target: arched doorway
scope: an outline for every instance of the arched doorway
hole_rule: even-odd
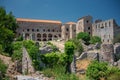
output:
[[[44,32],[43,37],[43,41],[46,41],[47,39],[46,40],[47,36]]]
[[[52,34],[48,34],[48,40],[52,40]]]
[[[37,40],[40,41],[41,41],[41,34],[39,32],[37,35]]]
[[[25,40],[31,39],[30,38],[30,36],[27,32],[25,35]]]

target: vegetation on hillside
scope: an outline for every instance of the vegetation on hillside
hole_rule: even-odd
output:
[[[84,43],[88,45],[90,40],[90,35],[88,33],[84,32],[81,32],[77,34],[77,39],[81,39],[86,42]]]
[[[85,43],[86,45],[91,44],[101,43],[101,38],[97,36],[91,36],[87,33],[85,32],[81,32],[77,34],[77,39],[79,40],[80,39],[84,41],[85,41]]]
[[[40,56],[38,53],[39,53],[39,47],[38,47],[34,44],[36,43],[30,40],[26,40],[24,41],[23,42],[23,47],[24,45],[27,50],[32,60],[33,65],[36,70],[39,70],[40,66],[39,65],[40,63],[38,59]]]
[[[15,60],[22,61],[22,46],[23,48],[22,42],[18,41],[17,42],[13,42],[12,46],[13,44],[13,49],[12,60],[15,61]]]
[[[9,53],[11,55],[12,55],[12,51],[13,51],[12,47],[12,43],[14,39],[15,35],[15,30],[16,30],[18,26],[17,26],[15,17],[11,14],[13,13],[11,12],[7,14],[4,8],[2,7],[0,7],[0,43],[2,46],[3,51]]]
[[[88,67],[86,72],[86,76],[91,80],[103,80],[101,79],[108,80],[119,80],[120,78],[120,76],[117,75],[120,75],[120,69],[116,67],[109,66],[108,64],[104,62],[92,61],[90,65]]]
[[[43,71],[44,75],[48,77],[54,77],[55,79],[56,80],[79,80],[79,79],[76,75],[71,73],[72,74],[66,73],[65,74],[66,70],[65,66],[58,64],[60,65],[56,65],[52,67],[54,68],[45,68]]]
[[[4,64],[2,60],[0,60],[0,80],[7,80],[5,79],[6,75],[5,76],[7,68],[7,65]]]
[[[82,55],[83,50],[84,50],[82,45],[80,41],[78,40],[80,39],[75,38],[69,41],[72,41],[74,43],[75,47],[74,51],[75,49],[75,54],[77,51],[78,55],[77,53],[78,57],[81,53]]]
[[[91,36],[90,41],[91,44],[101,43],[101,38],[97,36]]]

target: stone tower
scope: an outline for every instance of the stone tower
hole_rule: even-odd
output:
[[[90,16],[85,16],[83,17],[78,19],[76,27],[76,33],[78,34],[80,32],[86,32],[90,34],[91,36],[92,34],[92,17]]]
[[[62,31],[61,35],[62,33],[62,40],[63,38],[66,42],[68,39],[74,39],[72,38],[76,37],[76,23],[74,22],[68,22],[64,24],[61,29]]]

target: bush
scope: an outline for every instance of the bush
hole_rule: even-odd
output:
[[[2,50],[2,45],[0,43],[0,54],[2,54],[3,48]]]
[[[16,41],[23,41],[23,37],[22,36],[18,36],[20,37],[16,38]]]
[[[75,51],[79,52],[79,56],[83,51],[84,50],[82,45],[80,41],[77,39],[75,38],[71,40],[75,45]]]
[[[88,66],[86,73],[86,76],[91,80],[100,80],[100,78],[105,78],[106,77],[108,73],[107,74],[108,69],[107,64],[104,62],[92,61],[94,62],[90,62],[92,63]]]
[[[30,56],[30,57],[32,60],[33,65],[36,70],[39,70],[40,68],[39,63],[40,65],[40,60],[39,62],[38,57],[41,57],[38,55],[39,51],[39,47],[37,47],[33,41],[29,40],[25,41],[23,41],[23,44],[27,50]]]
[[[18,41],[19,42],[15,42],[11,45],[13,45],[13,50],[12,59],[13,61],[17,60],[21,61],[22,59],[22,42]]]
[[[45,63],[47,67],[52,67],[57,64],[57,63],[59,59],[58,55],[56,53],[52,52],[53,53],[44,54],[46,55],[41,55],[41,59],[43,63]]]
[[[89,44],[90,39],[90,35],[88,33],[84,32],[81,32],[77,34],[77,39],[81,39],[85,41],[85,44]]]
[[[67,59],[67,55],[64,53],[58,54],[59,57],[58,64],[62,65],[66,65]]]
[[[120,75],[119,77],[120,73],[120,69],[116,67],[111,67],[113,68],[109,68],[107,79],[108,80],[120,80]]]
[[[97,36],[92,36],[90,39],[90,43],[93,44],[97,43],[101,43],[101,38]]]
[[[48,77],[55,77],[55,80],[79,80],[79,78],[74,74],[67,74],[69,73],[65,74],[66,69],[65,66],[61,65],[56,65],[54,66],[52,67],[54,68],[48,68],[43,70],[44,75]]]

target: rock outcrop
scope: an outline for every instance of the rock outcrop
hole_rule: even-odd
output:
[[[111,44],[102,44],[101,47],[100,53],[101,57],[100,55],[100,61],[105,61],[111,63],[115,62],[114,61],[114,46]]]

